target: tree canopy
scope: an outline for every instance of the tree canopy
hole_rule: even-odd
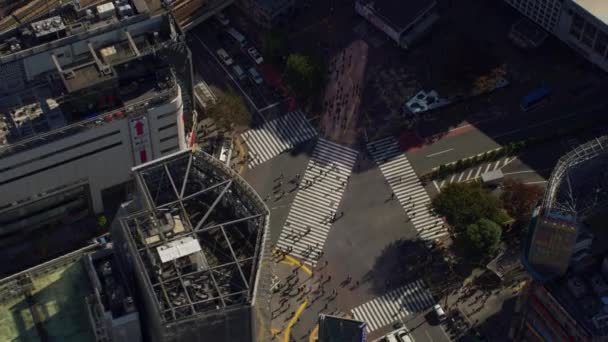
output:
[[[240,96],[232,91],[223,91],[213,86],[212,91],[216,98],[215,103],[208,107],[206,114],[213,119],[218,127],[226,130],[230,130],[236,127],[249,126],[251,122],[251,115],[245,104]]]
[[[280,30],[278,31],[272,31],[267,35],[263,45],[264,55],[269,57],[271,61],[277,64],[281,64],[288,52],[288,37],[286,33]]]
[[[541,186],[525,184],[511,180],[507,180],[503,185],[503,192],[501,196],[505,208],[509,214],[520,223],[527,221],[531,214],[533,208],[543,195],[544,191]]]
[[[315,94],[318,93],[322,85],[322,69],[320,65],[314,61],[311,57],[299,54],[290,54],[287,60],[284,76],[285,81],[297,96],[302,99],[308,99]]]
[[[477,260],[492,256],[496,253],[500,243],[502,229],[499,225],[492,221],[487,219],[481,219],[477,222],[469,225],[457,235],[457,242],[463,255],[470,259]]]
[[[433,199],[432,204],[436,212],[443,216],[445,216],[449,224],[456,228],[457,230],[462,229],[485,218],[502,224],[510,219],[502,209],[502,204],[500,200],[492,195],[478,183],[473,182],[471,183],[452,183],[443,188],[441,193]]]

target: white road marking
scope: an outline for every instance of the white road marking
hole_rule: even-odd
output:
[[[465,180],[471,179],[470,178],[470,177],[474,169],[471,169],[468,174]]]
[[[464,173],[463,171],[460,175],[460,176],[457,181],[458,182],[460,182],[462,179],[464,175]]]
[[[477,170],[476,175],[475,173],[475,178],[477,178],[481,172],[482,168],[482,166],[480,166]]]
[[[518,174],[529,173],[533,173],[537,171],[534,170],[523,170],[525,171],[520,171],[505,173],[502,174],[506,176],[509,175]]]
[[[528,182],[523,183],[525,184],[537,184],[546,183],[547,181],[545,180],[544,181],[540,181]]]
[[[501,161],[500,159],[499,161],[497,161],[493,169],[494,170],[496,170],[498,167]]]
[[[277,102],[276,102],[260,109],[258,109],[260,112],[270,109],[279,105],[283,102],[279,101]]]
[[[484,172],[484,173],[488,172],[489,169],[491,165],[491,163],[488,163],[488,164]]]
[[[438,192],[440,192],[440,188],[436,181],[433,181],[433,184]]]
[[[436,153],[430,154],[426,156],[427,158],[435,156],[449,152],[455,149],[453,148],[452,148],[442,151]]]

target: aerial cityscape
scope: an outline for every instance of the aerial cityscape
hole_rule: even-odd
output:
[[[191,341],[220,342],[291,342],[608,341],[608,159],[608,1],[595,0],[11,0],[0,4],[0,256],[0,341],[140,342]]]

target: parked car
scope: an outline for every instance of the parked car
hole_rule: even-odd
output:
[[[233,60],[232,59],[224,49],[218,49],[216,52],[216,53],[222,62],[227,66],[229,66],[233,64]]]
[[[235,65],[232,67],[234,72],[237,77],[241,80],[245,79],[246,76],[242,68],[238,65]]]
[[[261,84],[263,83],[263,79],[256,69],[253,67],[252,67],[248,69],[249,75],[253,81],[257,84]]]
[[[247,49],[247,51],[250,56],[256,63],[256,64],[260,64],[264,62],[264,60],[255,47],[251,47]]]
[[[223,13],[219,13],[215,15],[215,19],[221,24],[224,26],[226,26],[230,24],[230,21]]]

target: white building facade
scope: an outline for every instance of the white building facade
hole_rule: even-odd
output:
[[[588,60],[603,70],[608,72],[608,60],[606,52],[608,44],[608,2],[597,0],[504,0],[509,4],[544,29],[553,34]]]

